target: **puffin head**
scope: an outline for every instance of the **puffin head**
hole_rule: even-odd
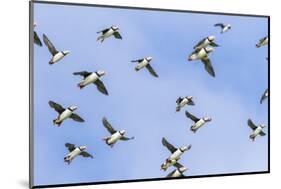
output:
[[[210,117],[205,117],[203,118],[205,122],[208,122],[212,120]]]
[[[78,107],[73,105],[74,106],[70,106],[69,108],[71,111],[75,111]]]
[[[35,28],[37,25],[37,23],[35,21],[33,25]]]
[[[88,148],[86,146],[80,146],[80,150],[84,151]]]
[[[185,151],[189,150],[191,147],[191,145],[187,146],[184,146],[179,149],[184,152]]]
[[[215,36],[210,36],[207,38],[211,41],[214,41],[215,40]]]
[[[124,135],[126,131],[125,130],[121,130],[120,133],[122,136]]]
[[[179,171],[182,173],[188,170],[188,168],[186,167],[181,167],[180,166]]]
[[[152,59],[152,57],[150,56],[145,58],[148,60],[146,61],[151,61]]]
[[[70,51],[69,50],[65,50],[61,52],[65,55],[66,55],[70,53]]]
[[[267,126],[263,124],[260,125],[261,128],[265,128]]]
[[[119,30],[119,27],[115,25],[114,24],[111,28],[115,31]]]
[[[102,76],[106,74],[106,72],[101,70],[100,70],[96,72],[98,73],[98,75]]]
[[[192,100],[194,98],[192,96],[188,96],[186,97],[188,100]]]

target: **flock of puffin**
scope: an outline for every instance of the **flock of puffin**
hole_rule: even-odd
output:
[[[162,140],[162,144],[172,153],[161,166],[161,169],[165,171],[170,167],[175,167],[175,169],[166,176],[168,177],[179,177],[184,176],[184,172],[189,169],[178,162],[178,161],[185,152],[191,149],[191,145],[176,148],[163,137]],[[218,47],[219,45],[215,43],[215,36],[210,36],[199,41],[197,45],[194,46],[194,50],[188,58],[189,61],[200,60],[204,65],[207,72],[213,77],[215,77],[215,72],[212,66],[210,59],[208,58],[208,54],[214,51],[213,47]],[[72,73],[83,77],[82,81],[78,83],[78,87],[81,89],[90,84],[95,84],[98,90],[105,95],[109,94],[105,86],[100,78],[106,74],[102,69],[94,72],[84,71]],[[62,124],[64,120],[69,118],[78,122],[84,122],[84,119],[74,112],[77,110],[77,106],[72,106],[65,108],[53,101],[49,101],[49,106],[55,110],[58,114],[58,117],[52,122],[58,126]],[[105,116],[101,121],[110,134],[108,137],[103,138],[106,144],[112,147],[120,140],[122,141],[126,141],[134,139],[134,137],[125,137],[126,130],[115,130]],[[84,146],[76,146],[70,143],[66,143],[65,146],[69,152],[64,158],[64,161],[69,164],[71,163],[73,159],[80,155],[80,156],[94,158],[91,154],[86,151],[88,147]],[[48,48],[52,56],[51,60],[49,62],[50,65],[55,64],[66,56],[70,52],[66,50],[58,51],[45,34],[43,34],[43,41]],[[102,43],[106,39],[113,36],[117,39],[122,39],[118,26],[113,26],[96,33],[101,35],[96,39]],[[205,117],[199,118],[193,115],[189,112],[185,110],[185,116],[195,123],[189,128],[194,133],[213,118]],[[149,71],[152,76],[159,77],[151,65],[152,57],[146,57],[136,60],[131,61],[138,63],[134,70],[138,71],[145,68]],[[253,131],[249,138],[254,141],[257,135],[264,136],[265,134],[263,130],[265,124],[255,125],[250,118],[248,121],[248,125]],[[192,96],[187,96],[185,97],[179,97],[176,101],[176,112],[180,112],[182,108],[188,105],[195,105]],[[231,29],[231,25],[229,24],[218,23],[213,26],[220,27],[221,33],[225,33]],[[263,37],[256,45],[257,48],[268,44],[268,37]],[[34,30],[34,43],[42,47],[42,43],[37,33]],[[260,102],[261,103],[269,96],[269,92],[267,88],[262,96]],[[37,25],[34,22],[34,27]]]

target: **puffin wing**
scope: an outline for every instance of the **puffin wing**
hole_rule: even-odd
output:
[[[176,170],[173,170],[173,171],[169,173],[166,177],[171,177],[174,173]]]
[[[207,39],[205,38],[201,40],[193,47],[195,49],[202,44],[203,44],[203,42]]]
[[[75,121],[80,122],[84,122],[84,119],[83,119],[78,115],[74,113],[72,113],[70,117],[72,119]]]
[[[259,42],[261,43],[266,40],[267,37],[264,37],[260,39]]]
[[[96,32],[98,33],[102,33],[103,35],[109,31],[111,29],[109,28]]]
[[[222,23],[218,23],[214,25],[215,27],[220,26],[218,27],[224,28],[226,26]]]
[[[180,167],[184,167],[184,166],[177,162],[173,165],[173,166],[177,168],[178,169],[182,168]]]
[[[97,79],[94,83],[97,87],[98,90],[102,93],[106,95],[108,95],[108,92],[103,83],[100,79]]]
[[[257,126],[253,123],[251,119],[248,119],[248,125],[252,130],[256,130]]]
[[[68,149],[71,153],[75,148],[76,148],[74,144],[68,143],[65,144],[65,145]]]
[[[262,131],[260,131],[259,135],[261,136],[265,136],[267,134]]]
[[[34,43],[40,46],[42,46],[42,43],[39,37],[35,31],[34,32]]]
[[[91,73],[92,72],[82,71],[80,72],[74,72],[73,75],[79,75],[84,77],[84,78],[88,77]]]
[[[115,31],[117,32],[113,32],[115,33],[113,34],[116,39],[121,39],[122,41],[122,37],[119,32]]]
[[[156,73],[150,64],[147,64],[146,67],[152,76],[153,75],[154,77],[158,77],[157,73]]]
[[[136,137],[129,137],[131,138],[125,137],[121,137],[120,140],[125,141],[132,140]]]
[[[213,77],[215,77],[215,73],[210,60],[208,57],[206,57],[202,59],[202,63],[203,62],[205,66],[205,70]]]
[[[139,63],[143,61],[145,59],[139,59],[137,60],[133,60],[130,62],[138,62]]]
[[[266,89],[266,90],[262,96],[260,100],[260,104],[262,104],[262,103],[267,97],[266,93],[268,93],[268,89]]]
[[[176,101],[177,105],[178,104],[182,101],[183,98],[179,97]]]
[[[85,151],[81,152],[80,155],[84,157],[88,157],[93,158],[93,156],[92,155]]]
[[[58,52],[54,46],[45,34],[43,34],[43,40],[45,44],[48,48],[50,52],[53,56],[58,53]]]
[[[216,47],[219,47],[219,45],[213,42],[212,43],[211,41],[210,46]]]
[[[187,111],[185,111],[185,115],[196,123],[196,121],[197,123],[200,119],[196,117]]]
[[[105,117],[104,117],[102,121],[105,128],[112,134],[116,133],[117,132],[107,120]]]
[[[171,144],[163,137],[162,139],[162,143],[172,154],[178,149],[176,148]]]
[[[65,109],[60,105],[52,101],[49,101],[49,103],[50,107],[54,108],[60,115]]]

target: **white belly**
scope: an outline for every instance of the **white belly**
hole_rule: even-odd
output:
[[[263,128],[260,127],[256,128],[256,129],[252,135],[255,137],[263,130],[261,129]]]
[[[79,148],[76,148],[76,149],[72,151],[72,152],[68,154],[68,159],[71,160],[72,160],[79,155],[80,155],[81,152]]]
[[[189,101],[185,98],[180,102],[179,106],[181,107],[185,106],[188,102]]]
[[[84,87],[85,86],[94,82],[99,78],[96,73],[92,73],[92,74],[85,78],[81,83]]]
[[[193,130],[196,130],[203,126],[205,123],[206,122],[202,119],[199,120],[199,121],[195,123],[192,127]]]
[[[111,28],[108,32],[103,35],[105,39],[106,38],[107,38],[113,35],[114,32]]]
[[[108,144],[112,144],[117,142],[122,136],[119,132],[117,132],[113,134],[107,141]]]
[[[268,44],[268,38],[266,38],[261,44],[261,45],[265,45]]]
[[[169,160],[176,160],[180,158],[180,156],[184,153],[182,152],[178,149],[178,150],[173,153],[169,158]]]
[[[197,59],[201,59],[207,55],[207,54],[204,49],[201,49],[198,54],[197,57]]]
[[[54,55],[51,61],[52,62],[54,63],[57,62],[63,58],[64,56],[62,52],[58,52],[58,53]]]
[[[139,69],[141,69],[145,67],[149,62],[145,59],[143,61],[138,64],[136,68]]]
[[[66,119],[69,118],[72,113],[73,112],[68,109],[66,109],[63,113],[59,115],[58,120],[59,121],[61,122]]]
[[[176,171],[170,176],[173,177],[180,177],[181,175],[181,174],[178,170],[174,170]]]

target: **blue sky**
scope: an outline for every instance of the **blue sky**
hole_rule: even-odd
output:
[[[247,119],[251,118],[256,123],[267,123],[268,117],[267,100],[263,105],[259,104],[260,97],[267,87],[267,45],[258,49],[254,47],[259,39],[267,35],[267,19],[263,18],[184,13],[118,9],[42,4],[35,3],[34,21],[39,25],[35,28],[40,38],[44,32],[59,50],[70,50],[70,54],[59,62],[51,66],[48,63],[51,57],[46,46],[40,47],[34,45],[34,136],[34,185],[59,184],[153,178],[165,177],[173,168],[164,172],[160,170],[160,164],[171,154],[161,143],[162,136],[176,146],[192,144],[192,148],[179,162],[188,167],[187,176],[212,174],[231,173],[267,170],[268,157],[267,136],[258,138],[254,143],[248,138],[251,131],[247,125]],[[216,35],[216,42],[220,45],[210,57],[216,73],[216,78],[210,77],[200,61],[186,61],[196,42],[210,35]],[[88,71],[105,70],[108,74],[101,78],[109,92],[109,96],[102,95],[93,84],[79,91],[77,84],[82,78],[72,75],[74,71]],[[66,107],[72,105],[78,105],[77,113],[86,120],[83,124],[68,119],[59,127],[54,127],[52,121],[58,114],[47,105],[50,99]],[[109,134],[100,121],[105,116],[116,129],[127,129],[127,136],[135,136],[135,139],[127,142],[119,142],[111,149],[101,139]],[[87,146],[94,159],[78,157],[68,166],[63,162],[63,158],[68,152],[64,146],[66,142]],[[193,123],[184,116],[185,109],[199,117],[210,115],[213,120],[195,134],[191,133],[189,129]],[[146,69],[136,72],[134,70],[135,65],[129,61],[147,56],[153,56],[152,66],[160,77],[153,78]],[[113,38],[107,39],[101,44],[96,42],[97,32],[112,25],[118,25],[123,39],[119,40]],[[176,98],[192,94],[196,105],[192,107],[186,107],[179,113],[175,113]],[[212,25],[219,22],[230,23],[233,28],[223,35]]]

